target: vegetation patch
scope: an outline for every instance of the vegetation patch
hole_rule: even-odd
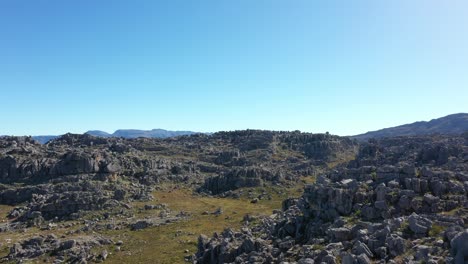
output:
[[[121,230],[106,231],[102,233],[116,241],[121,239],[124,243],[119,251],[113,250],[106,263],[183,263],[184,257],[196,253],[197,241],[199,234],[211,235],[215,232],[221,232],[226,228],[239,229],[243,224],[243,218],[247,214],[257,217],[270,215],[274,209],[280,209],[283,200],[291,196],[299,196],[302,191],[302,186],[310,179],[305,179],[297,185],[289,188],[273,186],[258,188],[247,188],[243,189],[246,194],[250,191],[260,193],[265,191],[271,194],[272,199],[261,200],[257,203],[251,203],[250,199],[245,195],[238,199],[205,196],[195,193],[189,188],[178,189],[170,186],[165,190],[153,192],[155,199],[154,204],[165,203],[175,213],[182,211],[187,212],[192,215],[189,219],[167,225],[147,228],[139,231]],[[212,214],[220,207],[224,213],[218,215]],[[135,207],[142,205],[135,203]],[[143,212],[146,216],[149,212]]]

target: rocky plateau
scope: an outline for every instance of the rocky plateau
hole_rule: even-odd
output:
[[[0,204],[6,208],[0,228],[0,235],[5,238],[3,262],[18,262],[33,260],[57,263],[119,262],[111,257],[125,248],[124,242],[118,239],[121,235],[157,227],[168,228],[178,222],[189,222],[194,216],[192,211],[176,210],[166,203],[159,203],[154,194],[164,190],[170,193],[172,188],[190,190],[194,197],[236,200],[246,196],[252,204],[263,204],[284,189],[304,186],[302,195],[288,198],[270,215],[255,217],[248,214],[243,217],[241,228],[228,228],[221,232],[200,234],[195,252],[185,252],[185,261],[200,263],[466,263],[468,259],[468,134],[407,136],[372,139],[365,141],[325,134],[246,130],[209,134],[198,134],[161,139],[155,138],[125,138],[67,134],[42,144],[29,137],[0,137]],[[201,214],[228,218],[220,204],[218,209]],[[257,194],[251,190],[264,190]],[[307,178],[308,184],[300,185]]]

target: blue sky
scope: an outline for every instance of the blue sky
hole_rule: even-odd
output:
[[[427,120],[458,112],[468,112],[468,1],[405,0],[383,1],[367,0],[346,1],[212,0],[208,1],[156,0],[117,1],[113,0],[48,1],[0,0],[0,134],[23,135],[58,134],[69,132],[81,133],[91,129],[98,129],[110,132],[120,128],[210,131],[245,129],[298,130],[349,135],[420,120]]]

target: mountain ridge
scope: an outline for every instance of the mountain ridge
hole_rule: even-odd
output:
[[[385,128],[347,137],[359,140],[367,140],[373,138],[377,138],[401,136],[409,136],[435,134],[459,134],[468,131],[468,113],[457,113],[426,121],[418,121],[393,127]],[[141,137],[154,138],[165,138],[197,134],[202,132],[184,131],[176,131],[161,129],[142,130],[136,129],[118,129],[111,134],[107,132],[99,130],[89,130],[83,134],[87,134],[99,137],[112,137],[135,138]],[[60,137],[55,135],[41,135],[37,136],[33,136],[33,138],[43,144],[47,143],[51,140]]]
[[[407,124],[367,132],[362,134],[351,136],[349,137],[358,140],[365,140],[373,138],[377,138],[401,136],[427,135],[430,134],[459,134],[468,131],[468,113],[457,113],[426,121],[419,121]]]
[[[104,131],[98,130],[90,130],[82,134],[87,134],[99,137],[106,137],[104,138],[112,137],[135,138],[141,137],[154,138],[167,138],[180,136],[198,134],[202,132],[184,131],[176,131],[161,129],[144,130],[132,129],[119,129],[111,134]],[[31,136],[36,140],[42,144],[44,144],[54,139],[58,138],[63,135],[41,135],[37,136]]]

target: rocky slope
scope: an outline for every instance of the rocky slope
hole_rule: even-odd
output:
[[[468,133],[461,136],[423,136],[390,138],[363,143],[356,158],[348,163],[317,177],[316,183],[307,186],[301,198],[284,200],[282,210],[264,219],[260,225],[247,225],[240,231],[227,230],[210,238],[203,235],[198,240],[198,251],[194,258],[196,263],[376,263],[465,263],[468,259],[468,199]]]
[[[468,131],[468,114],[464,113],[450,115],[429,121],[428,122],[422,121],[395,127],[387,128],[375,131],[368,132],[364,134],[353,136],[351,138],[362,140],[373,138],[404,136],[424,135],[433,134],[459,134]]]

